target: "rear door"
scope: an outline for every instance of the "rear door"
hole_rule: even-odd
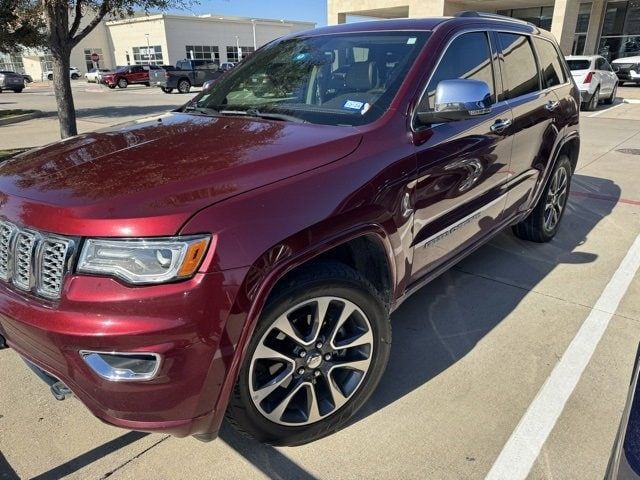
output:
[[[505,201],[504,187],[508,177],[512,140],[505,129],[495,128],[512,122],[510,106],[504,101],[498,101],[495,70],[497,57],[485,31],[458,33],[450,42],[432,75],[418,104],[418,111],[433,110],[436,89],[440,81],[451,79],[472,79],[486,81],[492,94],[492,109],[490,113],[452,122],[424,126],[414,123],[418,174],[414,202],[414,250],[412,277],[418,279],[453,257],[494,230],[500,221]]]
[[[507,101],[512,108],[514,120],[509,132],[513,137],[513,149],[509,179],[509,191],[505,213],[509,217],[529,208],[536,187],[548,163],[558,136],[556,116],[561,110],[560,99],[555,91],[560,83],[568,83],[564,76],[559,80],[552,79],[558,59],[552,43],[540,39],[541,55],[538,60],[534,53],[532,36],[518,33],[496,32],[495,36],[500,50],[500,63],[504,90],[501,99]],[[551,54],[547,46],[552,48]]]

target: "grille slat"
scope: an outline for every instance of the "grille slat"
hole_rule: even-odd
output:
[[[7,221],[0,220],[0,280],[11,283],[16,287],[22,290],[31,291],[48,298],[60,298],[64,277],[67,272],[68,259],[73,245],[73,240],[27,229],[22,229]]]

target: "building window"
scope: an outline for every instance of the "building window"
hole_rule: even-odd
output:
[[[162,50],[161,46],[157,45],[155,46],[151,46],[133,47],[132,49],[134,64],[143,65],[158,65],[163,64],[163,57]]]
[[[254,52],[254,48],[247,46],[239,46],[241,47],[233,46],[226,46],[227,56],[227,61],[236,63],[245,58]],[[238,48],[240,48],[241,52],[242,58],[239,59]]]
[[[24,73],[24,67],[21,55],[6,54],[4,55],[0,55],[0,70],[13,71],[17,73]]]
[[[599,46],[598,53],[610,61],[620,58],[640,55],[640,0],[631,0],[627,1],[611,1],[607,3],[605,17],[603,22],[602,35]]]
[[[553,6],[546,6],[544,7],[538,7],[502,10],[498,10],[497,13],[499,14],[526,21],[546,30],[550,30],[553,13]]]
[[[103,54],[102,49],[98,48],[89,48],[84,50],[84,56],[87,72],[92,70],[93,68],[98,68],[102,67],[103,63]],[[97,53],[100,59],[96,63],[95,67],[91,57],[93,53]]]
[[[220,57],[219,48],[215,46],[187,45],[185,47],[186,53],[185,58],[193,60],[208,60],[219,65],[220,61]]]
[[[578,15],[575,32],[578,33],[587,33],[589,24],[590,16],[592,5],[591,3],[581,3],[579,7]]]

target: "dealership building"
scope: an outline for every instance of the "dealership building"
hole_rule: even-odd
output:
[[[267,42],[287,34],[314,28],[315,23],[295,21],[208,15],[193,16],[158,14],[154,15],[141,15],[126,19],[103,21],[72,50],[71,65],[77,67],[83,74],[94,67],[109,68],[123,65],[142,64],[159,64],[174,65],[179,60],[187,58],[209,60],[215,63],[236,62]],[[43,79],[43,73],[52,69],[52,58],[46,51],[26,50],[20,55],[0,55],[0,70],[10,70],[28,74],[35,80]]]
[[[622,57],[640,55],[640,0],[619,0],[615,1],[597,0],[589,1],[577,0],[390,0],[328,0],[328,24],[347,23],[351,17],[396,18],[440,16],[449,16],[465,10],[473,10],[500,14],[525,20],[552,32],[558,40],[564,54],[600,54],[611,60]]]

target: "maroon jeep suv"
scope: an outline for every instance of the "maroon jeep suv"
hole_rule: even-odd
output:
[[[74,394],[103,422],[130,429],[214,438],[225,416],[242,431],[271,444],[296,445],[322,437],[344,426],[375,390],[389,357],[391,336],[390,314],[406,297],[509,226],[520,239],[549,242],[559,229],[579,151],[578,91],[552,35],[524,22],[467,12],[453,18],[407,19],[333,26],[288,36],[271,42],[176,111],[82,135],[21,154],[0,167],[0,345],[12,348],[48,384],[58,399]]]

